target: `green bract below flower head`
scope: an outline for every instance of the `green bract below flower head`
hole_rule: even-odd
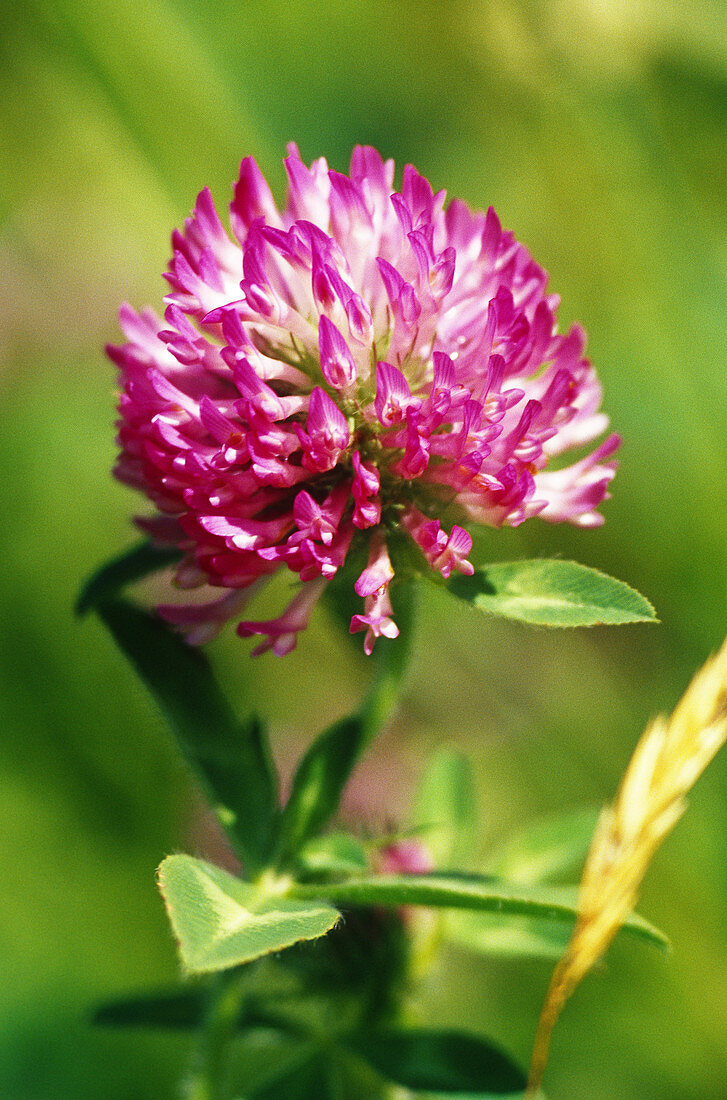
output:
[[[160,613],[200,644],[240,610],[262,581],[285,566],[299,576],[303,586],[280,617],[269,622],[239,622],[241,636],[263,635],[255,652],[289,653],[326,584],[343,565],[353,545],[366,541],[369,561],[354,586],[364,605],[351,621],[351,631],[365,631],[364,649],[370,654],[377,637],[398,635],[388,590],[395,575],[388,549],[391,531],[403,531],[417,549],[422,569],[471,574],[471,538],[461,525],[442,530],[440,519],[445,507],[463,522],[513,526],[533,516],[591,527],[603,521],[596,509],[607,493],[619,439],[613,434],[586,458],[554,471],[547,468],[554,457],[591,442],[607,428],[598,379],[584,354],[585,334],[576,325],[565,335],[557,334],[557,297],[546,294],[547,275],[493,213],[473,213],[461,200],[445,201],[411,165],[404,169],[401,191],[394,191],[394,165],[369,147],[354,149],[349,176],[330,171],[322,158],[307,168],[293,145],[286,163],[290,193],[281,212],[253,159],[244,159],[230,209],[231,240],[206,189],[181,233],[175,230],[164,323],[151,311],[120,310],[128,343],[108,350],[121,372],[118,478],[149,496],[159,512],[136,522],[160,544],[178,547],[184,553],[175,581],[183,589],[207,585],[225,590],[221,597],[192,605],[164,605]]]

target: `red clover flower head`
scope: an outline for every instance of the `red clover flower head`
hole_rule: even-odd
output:
[[[614,434],[586,457],[552,471],[551,460],[594,440],[607,426],[598,378],[584,354],[585,335],[577,325],[564,335],[556,331],[557,296],[546,294],[547,276],[511,232],[503,231],[494,210],[475,214],[460,200],[446,202],[412,166],[405,167],[400,191],[394,191],[394,165],[366,146],[354,149],[349,176],[329,170],[323,158],[306,167],[293,145],[285,163],[289,181],[288,202],[281,212],[253,158],[243,160],[231,207],[231,240],[205,188],[182,231],[174,231],[165,319],[123,306],[119,317],[128,343],[107,350],[121,371],[118,478],[151,497],[158,513],[137,523],[157,542],[184,552],[174,578],[181,589],[210,585],[225,592],[208,603],[163,606],[159,612],[197,644],[211,637],[270,575],[287,566],[303,585],[279,619],[238,624],[241,636],[263,635],[255,652],[289,653],[326,584],[342,567],[353,544],[369,543],[368,563],[354,585],[364,605],[351,621],[351,632],[365,631],[364,649],[370,653],[377,637],[398,635],[388,589],[395,574],[389,554],[392,531],[405,532],[419,552],[423,569],[471,574],[471,538],[461,526],[441,527],[444,510],[464,522],[513,526],[532,516],[593,527],[603,521],[596,508],[606,496],[619,440]]]

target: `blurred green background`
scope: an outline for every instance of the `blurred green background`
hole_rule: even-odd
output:
[[[183,1037],[95,1032],[87,1024],[89,1009],[99,998],[176,981],[177,965],[154,881],[155,866],[170,850],[206,850],[195,795],[143,690],[95,621],[75,622],[70,607],[82,577],[135,538],[128,519],[140,502],[111,480],[115,380],[102,345],[117,338],[117,305],[160,305],[170,229],[182,221],[205,183],[224,209],[241,156],[253,153],[281,196],[285,141],[345,171],[353,143],[368,142],[479,208],[491,204],[551,273],[551,287],[562,295],[561,324],[580,319],[605,386],[606,407],[625,441],[604,528],[586,533],[531,521],[518,531],[488,532],[477,541],[480,560],[555,553],[628,579],[656,603],[662,625],[555,634],[480,619],[436,591],[427,596],[402,711],[364,767],[349,804],[369,828],[395,822],[429,751],[444,741],[465,748],[475,760],[484,817],[472,859],[514,826],[542,813],[610,799],[641,728],[654,711],[669,708],[727,628],[727,6],[720,0],[336,0],[332,3],[28,0],[5,14],[0,70],[0,368],[3,567],[0,582],[2,636],[0,1096],[10,1098],[171,1098],[189,1046]],[[639,908],[674,939],[669,959],[627,942],[579,989],[556,1032],[547,1082],[552,1097],[616,1100],[721,1100],[727,1089],[727,753],[696,787],[688,814],[654,863]],[[291,658],[253,661],[231,631],[213,646],[213,660],[240,708],[255,704],[270,718],[281,755],[289,761],[310,733],[354,701],[366,670],[320,618]],[[428,1019],[484,1029],[526,1062],[550,967],[546,963],[490,963],[451,952],[420,994]]]

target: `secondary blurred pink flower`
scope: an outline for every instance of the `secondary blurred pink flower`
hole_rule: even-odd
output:
[[[286,565],[305,586],[279,618],[265,623],[242,622],[238,632],[266,636],[256,651],[290,652],[326,582],[343,566],[352,544],[370,543],[369,563],[354,587],[365,605],[350,630],[365,630],[366,653],[378,637],[398,634],[388,590],[394,574],[386,543],[392,530],[406,531],[420,551],[422,569],[471,574],[471,538],[461,526],[440,527],[444,509],[456,518],[496,526],[518,524],[532,516],[593,527],[603,521],[597,510],[615,470],[616,435],[573,465],[548,470],[550,460],[594,440],[607,427],[598,379],[584,354],[585,336],[579,327],[557,334],[557,297],[546,294],[547,276],[510,232],[503,231],[494,210],[475,214],[460,200],[449,202],[409,165],[399,192],[393,190],[394,165],[370,148],[355,148],[349,177],[329,170],[323,158],[306,168],[293,145],[285,163],[290,183],[287,204],[281,212],[253,159],[243,160],[231,207],[231,240],[206,189],[182,231],[175,231],[164,323],[150,310],[137,314],[126,305],[119,316],[129,343],[107,349],[121,372],[118,478],[149,495],[159,512],[138,522],[156,541],[185,551],[175,577],[180,588],[210,585],[228,592],[192,609],[164,606],[161,613],[201,643],[241,608],[251,587]]]
[[[403,839],[387,845],[380,850],[376,868],[378,873],[384,875],[414,875],[431,873],[435,868],[433,859],[426,845],[420,841],[411,839]]]

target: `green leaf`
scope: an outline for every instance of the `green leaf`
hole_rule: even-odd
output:
[[[220,989],[208,975],[199,981],[186,981],[183,986],[172,989],[163,989],[115,999],[97,1007],[92,1018],[93,1023],[103,1026],[118,1027],[162,1028],[180,1030],[193,1030],[203,1024]],[[298,992],[298,981],[279,965],[275,958],[259,961],[255,968],[246,970],[244,994],[240,1004],[237,1026],[239,1031],[264,1029],[298,1035],[300,1028],[274,1009]],[[272,1011],[267,1010],[266,1005],[272,1006]]]
[[[510,958],[540,958],[555,960],[561,957],[565,949],[572,930],[572,925],[559,921],[510,916],[464,910],[450,910],[445,913],[442,925],[442,934],[444,939],[461,947],[489,957]]]
[[[276,888],[247,883],[210,864],[186,855],[178,854],[166,858],[159,867],[158,880],[185,970],[190,973],[202,973],[234,967],[302,941],[320,938],[338,922],[339,914],[333,907],[320,901],[308,902],[288,899]]]
[[[488,565],[469,577],[458,575],[448,583],[451,592],[483,611],[528,623],[556,627],[582,627],[600,625],[614,625],[646,621],[657,621],[653,607],[646,599],[628,585],[595,570],[573,562],[545,559]]]
[[[145,540],[108,562],[95,571],[82,587],[75,606],[76,614],[83,615],[103,600],[116,595],[125,585],[141,579],[179,560],[183,554],[176,548],[161,548]]]
[[[207,1016],[209,1004],[209,991],[202,987],[194,989],[184,989],[171,992],[160,992],[119,999],[99,1006],[92,1017],[92,1021],[95,1025],[128,1028],[157,1028],[177,1030],[194,1030],[202,1026]],[[278,1016],[270,1016],[248,1003],[242,1003],[236,1028],[241,1031],[261,1028],[285,1031],[284,1023]]]
[[[562,815],[550,817],[530,823],[513,835],[486,860],[485,871],[504,880],[524,885],[532,885],[551,881],[565,871],[569,871],[584,861],[594,832],[598,816],[598,810],[591,808],[580,808]]]
[[[524,1089],[527,1080],[521,1069],[500,1049],[488,1041],[473,1035],[451,1030],[409,1030],[396,1028],[359,1033],[345,1038],[344,1043],[367,1061],[385,1078],[396,1084],[416,1091],[487,1096],[511,1095]]]
[[[199,988],[147,994],[118,999],[99,1006],[94,1013],[92,1022],[100,1026],[157,1028],[191,1030],[199,1026],[204,1019],[207,1003],[207,995],[204,989]]]
[[[241,725],[221,692],[204,655],[186,643],[160,620],[119,598],[99,603],[98,612],[122,650],[134,666],[169,722],[183,752],[206,786],[211,799],[247,870],[253,872],[263,866],[271,849],[277,812],[277,785],[263,728],[254,716]]]
[[[479,911],[547,918],[572,924],[576,918],[577,889],[569,887],[522,887],[479,876],[432,875],[373,876],[333,883],[311,884],[296,884],[290,888],[290,896],[298,898],[320,897],[342,906],[416,906],[468,909]],[[663,934],[636,914],[631,914],[623,926],[625,930],[661,947],[666,947],[669,943]]]
[[[301,760],[294,777],[290,798],[282,811],[279,834],[280,842],[277,863],[282,866],[291,862],[308,839],[322,828],[337,808],[341,794],[361,749],[365,735],[362,714],[354,714],[338,721],[321,734]]]
[[[477,821],[475,793],[471,765],[467,757],[453,749],[443,749],[433,755],[421,779],[415,799],[411,822],[416,834],[424,841],[437,867],[454,867],[467,858]]]
[[[401,634],[395,640],[380,638],[376,644],[374,677],[360,711],[337,721],[319,736],[303,757],[295,773],[290,796],[281,816],[278,865],[289,863],[307,840],[320,831],[338,807],[343,790],[359,757],[388,719],[397,702],[400,683],[406,667],[413,624],[413,593],[411,585],[400,585],[397,591],[397,619]]]
[[[589,847],[598,815],[598,810],[586,808],[529,823],[510,838],[487,859],[484,870],[499,879],[522,886],[532,886],[548,882],[583,862]],[[443,925],[443,936],[449,941],[481,954],[499,957],[526,957],[556,959],[562,955],[570,934],[570,927],[558,921],[511,916],[505,917],[492,913],[460,911],[448,912]]]
[[[331,1079],[330,1063],[317,1047],[313,1046],[308,1049],[301,1047],[303,1056],[292,1068],[288,1067],[284,1072],[246,1094],[244,1100],[337,1100],[340,1094]]]
[[[297,856],[297,866],[304,872],[315,875],[348,875],[357,874],[368,870],[368,861],[365,848],[358,839],[350,834],[337,832],[319,837],[314,837],[306,843]]]

